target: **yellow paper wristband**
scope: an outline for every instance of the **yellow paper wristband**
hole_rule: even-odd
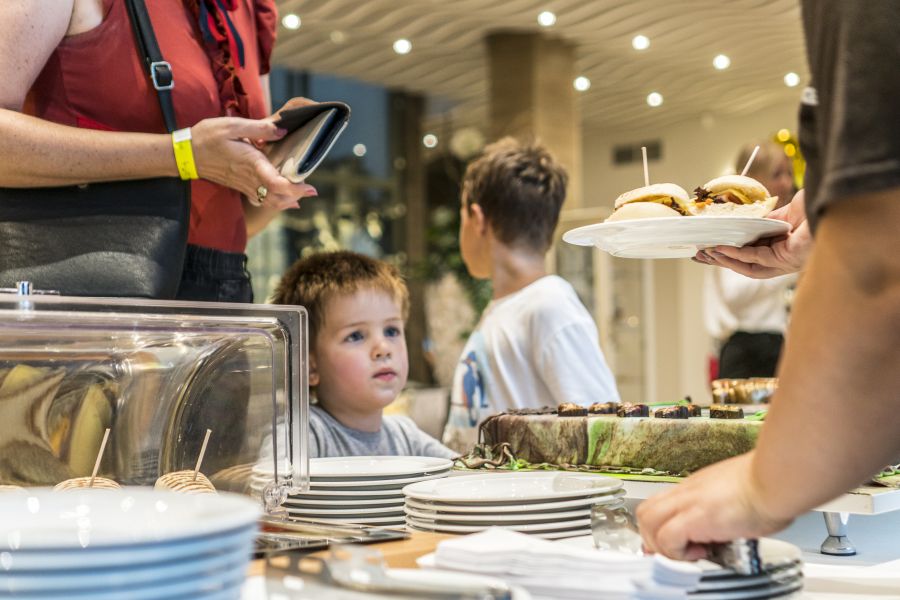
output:
[[[199,179],[194,159],[191,142],[191,131],[189,127],[172,132],[172,140],[175,159],[181,180]]]

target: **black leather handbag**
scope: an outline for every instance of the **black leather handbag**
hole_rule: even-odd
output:
[[[163,298],[173,298],[177,292],[181,277],[187,241],[190,213],[190,182],[175,178],[156,178],[50,188],[0,188],[0,288],[12,288],[19,281],[30,281],[35,290],[56,291],[64,295]],[[162,58],[143,0],[126,0],[141,57],[146,62],[169,132],[177,130],[171,91],[174,84],[170,67]]]

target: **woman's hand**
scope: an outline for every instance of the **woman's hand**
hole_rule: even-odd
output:
[[[271,119],[255,120],[231,117],[204,119],[192,127],[192,145],[199,176],[203,178],[239,191],[250,200],[270,209],[281,210],[298,207],[300,198],[317,194],[315,188],[305,183],[293,183],[281,176],[262,151],[246,140],[259,140],[263,142],[278,141],[286,132],[277,128]]]
[[[719,246],[699,252],[693,259],[701,263],[728,268],[745,276],[758,279],[768,278],[801,271],[812,249],[813,240],[805,214],[804,191],[800,190],[789,204],[769,214],[767,218],[782,220],[791,224],[791,230],[787,235],[762,239],[754,244],[738,248],[731,246]]]
[[[705,468],[680,483],[672,490],[658,494],[642,502],[636,510],[640,530],[646,550],[680,560],[695,560],[706,556],[706,544],[714,542],[728,542],[741,537],[756,538],[776,532],[787,526],[790,522],[765,513],[764,500],[756,490],[752,469],[753,451]]]

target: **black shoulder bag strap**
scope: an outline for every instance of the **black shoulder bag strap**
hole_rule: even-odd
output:
[[[190,212],[190,183],[177,177],[95,183],[77,186],[34,188],[0,188],[0,288],[15,288],[18,281],[31,281],[34,290],[56,291],[64,295],[165,298],[175,298],[180,283],[188,235]],[[141,59],[146,63],[150,79],[159,99],[167,130],[172,133],[177,127],[171,93],[174,83],[171,67],[161,56],[144,0],[125,0]]]
[[[140,57],[145,63],[152,83],[157,93],[167,129],[171,133],[177,129],[177,125],[171,91],[174,87],[174,80],[170,64],[164,60],[158,45],[152,25],[144,0],[126,0],[126,4],[133,29]]]

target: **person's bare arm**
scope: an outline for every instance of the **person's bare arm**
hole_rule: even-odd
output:
[[[854,487],[900,456],[900,250],[900,188],[836,203],[822,219],[816,244],[799,290],[779,372],[779,385],[755,452],[703,469],[670,492],[650,498],[639,507],[638,515],[647,548],[675,557],[698,557],[704,552],[697,544],[772,533],[802,513]]]
[[[0,5],[0,80],[5,83],[0,88],[0,186],[25,188],[178,175],[170,136],[166,134],[124,133],[87,130],[53,123],[21,114],[26,95],[57,45],[62,41],[68,30],[74,0],[55,2],[51,10],[42,0],[3,0]],[[280,208],[295,204],[307,191],[305,185],[292,183],[280,176],[260,151],[243,140],[249,139],[269,141],[279,139],[282,135],[271,121],[230,118],[205,119],[192,127],[194,156],[199,176],[250,195],[261,185],[268,187],[267,206]]]

